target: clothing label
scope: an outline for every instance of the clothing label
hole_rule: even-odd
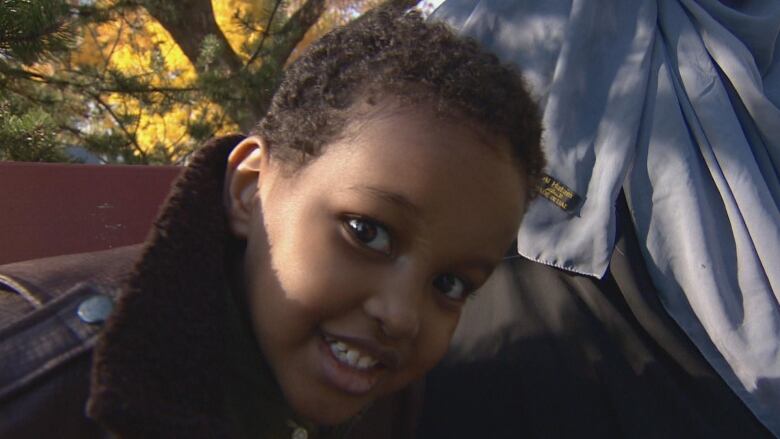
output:
[[[582,202],[582,198],[578,194],[568,187],[554,178],[546,174],[542,174],[537,190],[541,195],[563,210],[569,213],[575,212],[580,206]]]

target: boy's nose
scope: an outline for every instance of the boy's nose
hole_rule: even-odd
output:
[[[376,320],[383,334],[391,339],[410,339],[416,337],[420,329],[420,309],[423,303],[423,293],[419,279],[416,283],[413,279],[403,280],[397,278],[384,283],[368,297],[364,303],[364,308],[367,314]]]

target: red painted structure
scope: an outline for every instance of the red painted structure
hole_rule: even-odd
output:
[[[140,242],[146,237],[172,182],[183,168],[167,166],[140,166],[84,165],[0,162],[0,264],[49,256],[106,249]]]

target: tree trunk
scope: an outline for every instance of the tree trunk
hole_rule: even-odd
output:
[[[265,114],[282,75],[282,70],[291,54],[306,33],[319,19],[326,7],[325,0],[308,0],[287,20],[279,31],[270,36],[266,35],[262,40],[267,42],[264,47],[258,48],[259,69],[251,71],[233,50],[216,22],[210,0],[141,0],[140,4],[167,30],[194,66],[196,66],[204,38],[209,35],[215,35],[224,47],[217,60],[218,64],[233,75],[249,75],[243,100],[247,108],[239,108],[234,104],[220,103],[234,121],[246,132]],[[401,10],[406,10],[416,5],[420,0],[386,0],[382,5],[390,5]],[[255,56],[248,63],[255,62]]]
[[[236,71],[242,67],[242,62],[238,55],[233,51],[215,19],[212,7],[211,0],[179,0],[175,1],[157,0],[143,0],[140,4],[169,32],[174,40],[191,62],[196,67],[203,40],[207,35],[214,35],[224,47],[217,61],[223,67],[232,72]]]

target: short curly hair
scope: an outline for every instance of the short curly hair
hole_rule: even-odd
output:
[[[533,198],[545,160],[540,144],[542,131],[538,108],[531,98],[520,75],[511,66],[500,63],[497,57],[480,48],[475,42],[455,35],[445,24],[425,22],[419,14],[385,7],[370,11],[347,25],[330,32],[313,44],[288,68],[265,116],[252,132],[263,137],[272,155],[299,168],[322,153],[325,146],[341,135],[349,121],[351,107],[363,98],[370,104],[384,97],[399,97],[405,102],[430,103],[438,115],[460,122],[467,121],[488,133],[506,136],[511,144],[513,157],[528,180],[528,196]]]

